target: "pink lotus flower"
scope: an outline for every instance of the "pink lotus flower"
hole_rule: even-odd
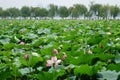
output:
[[[40,49],[43,48],[41,44],[39,47]]]
[[[53,53],[56,54],[58,54],[58,50],[57,49],[53,49]]]
[[[20,44],[23,45],[26,43],[22,41],[21,40]]]
[[[61,60],[57,60],[57,58],[58,57],[54,56],[50,59],[52,60],[47,60],[47,64],[46,65],[47,67],[54,66],[56,67],[60,62],[61,64]]]

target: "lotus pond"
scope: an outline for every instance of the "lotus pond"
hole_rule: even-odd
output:
[[[0,20],[0,80],[120,80],[120,21],[118,20],[106,20],[108,21],[102,20]]]

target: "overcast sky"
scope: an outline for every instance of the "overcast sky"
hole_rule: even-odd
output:
[[[31,6],[35,7],[38,6],[43,7],[47,7],[50,3],[51,5],[51,3],[59,6],[63,6],[63,5],[68,7],[74,5],[72,4],[77,4],[78,3],[86,5],[88,8],[88,4],[89,5],[91,1],[94,1],[95,3],[106,4],[112,5],[116,5],[120,6],[120,0],[4,0],[0,0],[0,7],[1,7],[5,9],[10,7],[14,7],[21,8],[23,6]]]

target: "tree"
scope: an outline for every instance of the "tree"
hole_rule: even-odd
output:
[[[102,19],[108,19],[108,17],[110,13],[110,9],[109,5],[105,5],[101,7],[100,10],[100,16],[104,18]]]
[[[40,16],[40,12],[41,12],[39,7],[35,7],[34,10],[34,16],[35,18]]]
[[[81,11],[82,9],[81,13],[84,17],[85,20],[85,16],[88,10],[87,10],[86,6],[82,5],[81,6]]]
[[[115,19],[118,15],[120,12],[120,10],[118,6],[117,5],[115,6],[111,6],[110,8],[110,12],[111,16]]]
[[[15,8],[9,8],[7,9],[9,13],[11,18],[13,17],[14,18],[20,16],[20,12],[19,9]]]
[[[8,9],[4,10],[2,12],[2,18],[6,18],[10,16],[10,14],[8,10]]]
[[[21,16],[25,18],[28,17],[30,17],[31,12],[29,7],[25,6],[24,5],[21,9]]]
[[[64,18],[69,16],[69,13],[67,7],[63,6],[61,6],[58,10],[58,15],[59,13],[60,17]]]
[[[44,8],[37,7],[33,8],[32,12],[33,10],[32,14],[35,14],[33,15],[36,19],[36,17],[47,17],[48,15],[48,11]]]
[[[54,16],[56,15],[58,6],[54,5],[55,4],[51,4],[49,5],[48,16],[51,17],[53,19]]]
[[[99,20],[101,9],[102,5],[100,4],[92,4],[90,7],[90,10],[96,17],[97,15]]]
[[[0,7],[0,18],[2,15],[3,9]]]
[[[35,8],[37,7],[31,7],[30,10],[31,11],[30,15],[31,17],[35,17]]]
[[[48,13],[48,11],[44,8],[40,8],[40,17],[47,17]]]
[[[72,18],[76,18],[79,17],[79,10],[78,12],[77,8],[74,7],[71,12],[71,14]]]
[[[69,14],[71,15],[73,8],[74,7],[69,7],[68,10]]]
[[[85,15],[89,20],[92,15],[92,12],[88,11],[87,11]]]
[[[69,7],[68,10],[69,16],[72,17],[73,20],[72,13],[73,7]]]
[[[87,10],[86,6],[81,4],[75,4],[74,7],[78,10],[79,16],[84,16],[85,19],[85,15],[87,11]]]

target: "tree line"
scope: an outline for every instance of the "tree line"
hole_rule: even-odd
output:
[[[30,19],[34,18],[35,19],[54,19],[55,17],[59,17],[63,19],[68,19],[66,18],[73,19],[80,19],[78,18],[83,17],[85,19],[116,19],[116,17],[120,15],[120,8],[116,5],[112,6],[114,5],[109,5],[95,4],[91,2],[90,6],[89,7],[88,9],[85,5],[81,4],[74,4],[74,5],[70,7],[62,6],[58,6],[53,4],[49,4],[49,7],[48,8],[38,7],[32,7],[24,6],[20,9],[16,8],[17,7],[9,8],[5,9],[5,10],[0,7],[0,18],[3,19],[13,19],[17,18],[28,19],[28,18]]]

